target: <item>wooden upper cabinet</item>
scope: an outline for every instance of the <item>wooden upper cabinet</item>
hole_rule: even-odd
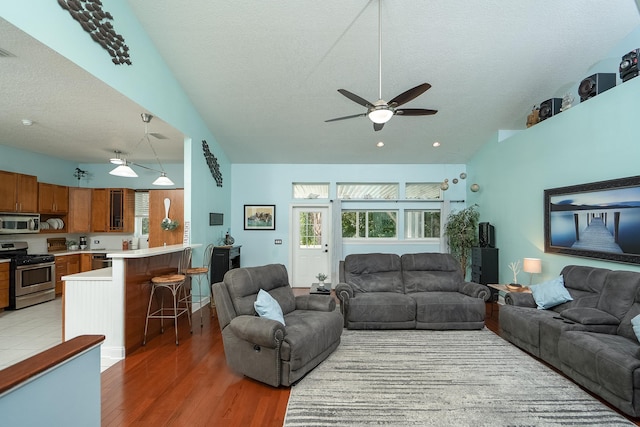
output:
[[[83,188],[69,187],[68,191],[69,203],[69,212],[67,218],[67,227],[69,233],[87,233],[91,231],[92,215],[92,189],[88,188]]]
[[[44,183],[38,183],[38,208],[40,213],[48,214],[49,213],[55,214],[60,213],[65,213],[69,211],[69,187]]]
[[[91,227],[93,232],[110,232],[133,233],[134,229],[135,197],[135,191],[130,189],[113,188],[109,189],[93,189],[92,195],[91,218]]]
[[[34,213],[38,213],[38,184],[36,176],[27,175],[3,171],[0,171],[0,212],[13,212]]]
[[[157,247],[162,246],[166,243],[168,245],[183,243],[184,221],[184,189],[171,189],[169,190],[149,190],[149,247]],[[170,231],[161,229],[161,223],[165,216],[165,210],[164,199],[167,198],[170,200],[169,215],[170,220],[177,220],[180,225],[174,230]]]

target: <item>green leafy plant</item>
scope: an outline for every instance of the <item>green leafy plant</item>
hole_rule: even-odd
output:
[[[471,248],[477,244],[477,235],[476,233],[480,214],[477,210],[478,205],[475,204],[457,212],[453,212],[449,214],[445,228],[445,233],[451,253],[460,263],[464,275],[466,275],[467,267],[470,256]]]
[[[320,282],[322,282],[327,279],[327,275],[323,273],[319,273],[316,277]]]
[[[166,231],[172,231],[178,228],[179,224],[179,222],[175,220],[171,220],[165,219],[160,224],[162,229]]]

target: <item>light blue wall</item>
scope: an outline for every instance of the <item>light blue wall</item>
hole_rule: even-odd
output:
[[[25,151],[2,145],[2,141],[0,141],[0,170],[1,170],[37,176],[39,181],[54,184],[72,186],[77,185],[77,181],[72,174],[78,165],[76,163],[35,153]]]
[[[481,192],[469,194],[469,203],[478,203],[482,221],[489,221],[496,226],[496,242],[499,249],[501,282],[511,280],[512,275],[508,267],[508,263],[527,257],[541,258],[543,271],[533,282],[556,276],[565,265],[572,264],[640,271],[637,265],[607,262],[594,259],[544,253],[543,190],[552,188],[618,178],[640,175],[640,135],[637,123],[640,116],[640,78],[635,78],[582,103],[576,93],[576,102],[572,108],[532,127],[500,141],[496,133],[468,164],[469,179],[477,181],[481,186]],[[609,63],[609,68],[600,71],[616,72],[621,56],[640,45],[639,31],[635,31],[610,55],[615,61],[609,59],[598,64]],[[522,272],[519,277],[521,283],[527,283],[529,277]],[[577,82],[595,71],[591,70],[583,76],[576,76]]]
[[[0,16],[64,56],[125,95],[154,115],[186,134],[184,168],[185,206],[185,217],[191,220],[192,243],[210,243],[221,227],[208,227],[208,212],[225,212],[225,222],[230,216],[230,166],[229,161],[200,116],[166,65],[125,0],[103,0],[103,8],[114,16],[114,29],[124,37],[129,48],[133,65],[114,65],[109,55],[97,44],[90,37],[55,0],[34,0],[27,2],[0,2]],[[225,181],[223,188],[217,187],[204,159],[201,144],[205,139],[218,160]],[[194,252],[194,260],[201,260],[203,247]]]
[[[464,200],[465,190],[471,183],[469,179],[460,181],[457,185],[452,183],[453,178],[458,178],[460,173],[466,171],[465,165],[348,165],[341,164],[325,165],[308,164],[300,165],[278,164],[233,164],[232,169],[233,189],[231,203],[231,233],[237,245],[241,245],[241,260],[243,266],[252,266],[270,263],[289,264],[289,247],[292,243],[290,233],[290,207],[294,202],[299,204],[314,203],[329,203],[328,199],[302,200],[293,200],[292,183],[310,182],[330,184],[329,199],[335,199],[337,182],[396,182],[400,183],[401,198],[404,193],[404,182],[440,182],[447,177],[450,182],[450,189],[443,194],[446,200]],[[440,243],[420,243],[404,241],[402,235],[398,241],[374,244],[343,244],[343,256],[351,253],[380,252],[403,254],[409,252],[440,252]],[[276,229],[272,231],[245,231],[243,224],[244,204],[276,204]],[[351,202],[343,202],[342,209],[387,209],[424,208],[427,203]],[[452,209],[464,208],[464,203],[452,203]],[[274,239],[283,239],[283,245],[274,245]],[[429,206],[441,207],[441,203],[429,202]],[[404,223],[404,218],[399,218],[400,226]]]

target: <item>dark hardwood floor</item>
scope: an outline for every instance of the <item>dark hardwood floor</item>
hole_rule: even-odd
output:
[[[289,396],[289,388],[274,388],[241,376],[230,371],[226,364],[219,326],[216,318],[210,316],[209,307],[204,307],[205,323],[202,329],[199,325],[199,312],[194,315],[193,335],[189,334],[186,318],[181,318],[179,323],[180,345],[176,347],[172,328],[150,340],[145,347],[138,349],[124,360],[111,367],[102,374],[102,426],[271,426],[282,426]],[[488,305],[486,327],[499,334],[498,310]],[[305,292],[296,288],[296,293]],[[640,420],[631,420],[640,425]]]

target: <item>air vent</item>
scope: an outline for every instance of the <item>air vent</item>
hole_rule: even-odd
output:
[[[164,140],[162,139],[167,139],[169,138],[163,135],[164,134],[156,133],[150,133],[149,134],[157,139]]]
[[[0,49],[0,57],[15,57],[15,55],[8,51],[1,48]]]

